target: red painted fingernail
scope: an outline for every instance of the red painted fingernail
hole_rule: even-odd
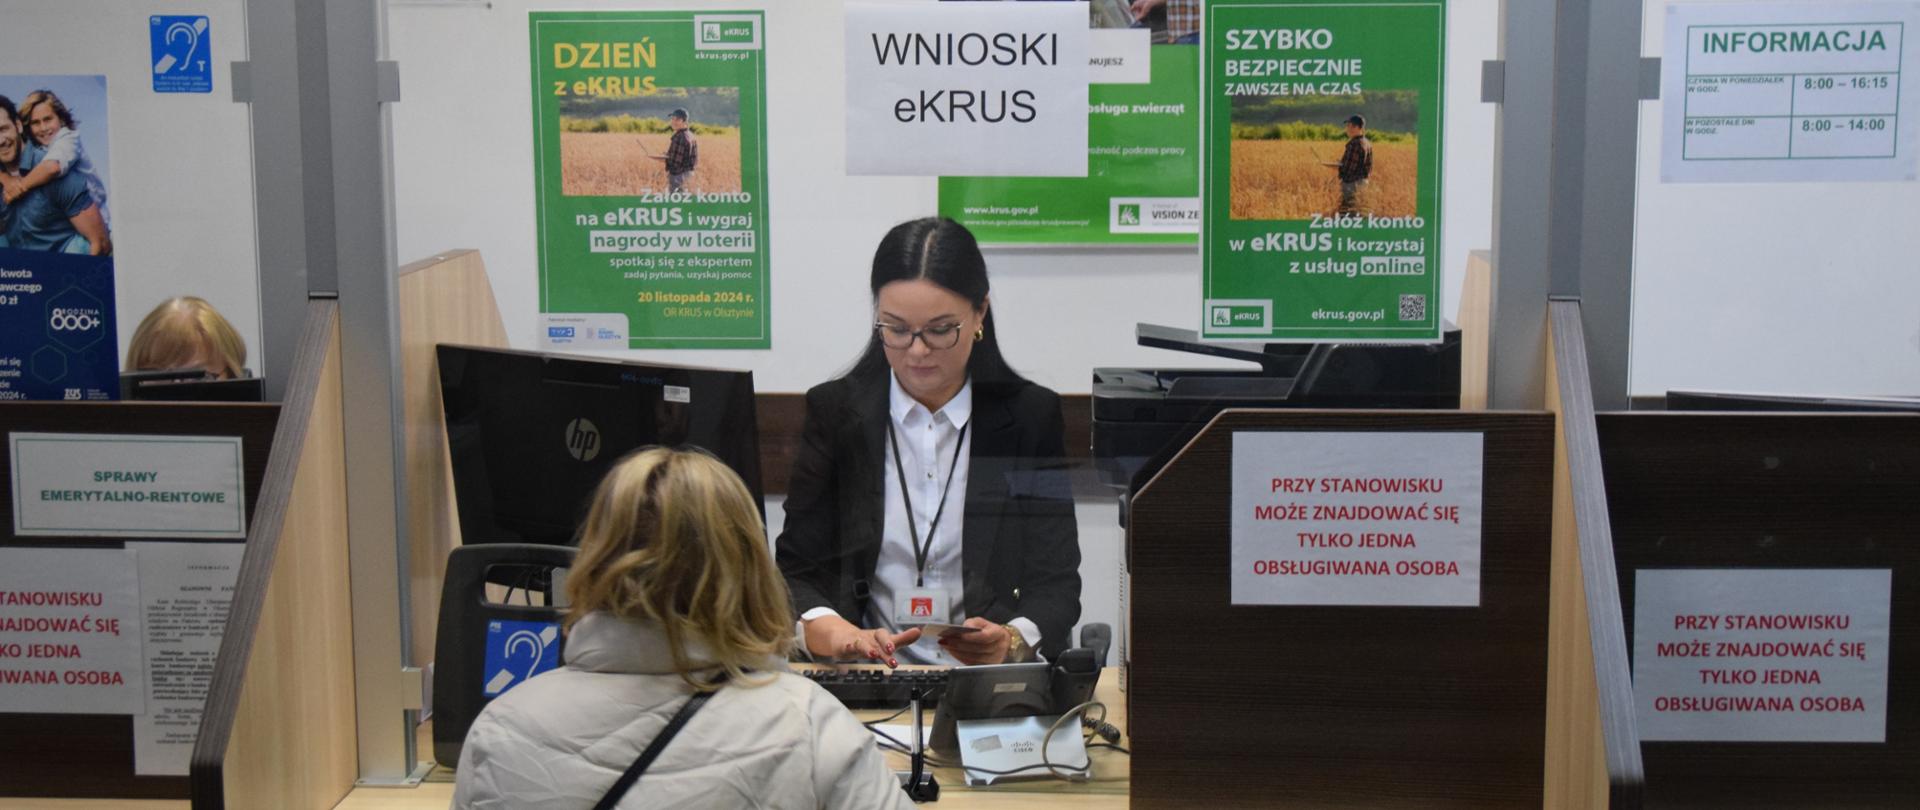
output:
[[[888,666],[897,668],[898,664],[897,660],[890,658],[889,657],[888,662]]]

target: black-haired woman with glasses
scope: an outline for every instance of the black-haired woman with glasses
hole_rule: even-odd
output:
[[[967,665],[1037,660],[1065,649],[1080,612],[1079,554],[1058,394],[1016,374],[1001,355],[989,306],[986,264],[972,233],[950,219],[926,218],[899,224],[883,238],[872,260],[873,334],[851,371],[808,392],[803,439],[794,463],[776,557],[790,589],[807,651],[817,658],[870,659],[888,663]]]

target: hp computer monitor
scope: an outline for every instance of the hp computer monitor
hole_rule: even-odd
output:
[[[593,492],[609,468],[634,449],[651,445],[701,447],[718,457],[743,479],[759,504],[763,504],[752,373],[440,344],[437,351],[458,516],[464,543],[513,542],[571,544]]]

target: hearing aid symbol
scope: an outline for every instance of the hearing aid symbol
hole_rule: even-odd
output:
[[[176,20],[168,25],[162,34],[162,41],[170,48],[178,48],[177,54],[172,52],[160,55],[154,65],[154,74],[162,74],[177,70],[183,71],[192,66],[192,57],[199,48],[200,42],[209,25],[208,17],[200,17],[192,20]],[[197,67],[204,69],[205,59]]]
[[[485,685],[484,694],[489,697],[497,696],[515,685],[556,666],[552,650],[558,634],[557,625],[541,623],[536,627],[527,622],[496,622],[491,625],[515,625],[498,648],[488,649],[485,671],[492,673]],[[490,633],[489,647],[494,643],[491,637],[496,633]],[[505,630],[510,629],[503,626],[496,629]]]
[[[150,50],[153,90],[157,93],[210,93],[213,87],[210,24],[210,18],[203,15],[152,15],[150,19]]]

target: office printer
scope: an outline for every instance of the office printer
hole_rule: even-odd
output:
[[[1248,361],[1258,369],[1191,369],[1095,368],[1093,375],[1092,453],[1101,482],[1132,494],[1219,411],[1228,408],[1333,408],[1458,409],[1459,403],[1461,346],[1459,328],[1446,322],[1442,342],[1435,344],[1377,343],[1256,343],[1202,342],[1195,331],[1142,323],[1135,326],[1138,345]]]

